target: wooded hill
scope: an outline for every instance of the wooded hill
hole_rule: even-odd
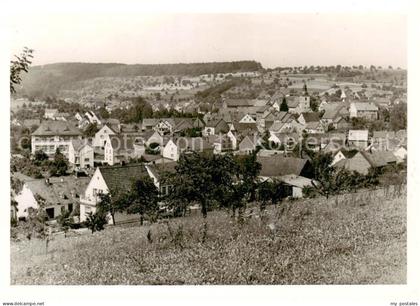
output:
[[[170,64],[135,64],[131,65],[115,63],[58,63],[31,67],[28,74],[24,75],[22,85],[17,91],[38,95],[44,93],[55,93],[62,88],[71,83],[98,77],[123,77],[146,76],[160,76],[164,75],[195,76],[206,74],[243,72],[256,71],[263,69],[262,65],[255,61],[237,61],[235,62],[188,63]]]

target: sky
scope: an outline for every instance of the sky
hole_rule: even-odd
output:
[[[10,21],[11,37],[11,54],[18,54],[24,45],[35,50],[34,66],[58,62],[114,62],[132,64],[180,63],[245,60],[256,60],[266,68],[282,66],[327,65],[380,65],[407,68],[407,44],[406,21],[404,15],[388,13],[374,14],[303,13],[215,14],[139,14],[102,12],[97,14],[70,12],[69,13],[45,14],[40,13],[29,15],[25,18],[14,19]]]

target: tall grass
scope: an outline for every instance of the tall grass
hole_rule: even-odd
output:
[[[44,242],[35,240],[11,243],[11,284],[65,284],[69,285],[92,284],[340,284],[406,283],[406,186],[391,187],[387,189],[369,190],[334,197],[292,201],[269,207],[263,217],[255,209],[249,210],[243,224],[231,219],[227,212],[219,211],[210,213],[205,224],[199,215],[176,219],[149,226],[111,227],[102,232],[64,239],[56,238],[50,242],[49,250],[46,255]]]

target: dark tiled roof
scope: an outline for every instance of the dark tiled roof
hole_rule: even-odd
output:
[[[311,122],[318,122],[320,120],[319,115],[318,113],[314,112],[306,112],[301,114],[303,117],[306,123]]]
[[[361,151],[362,155],[366,158],[373,168],[374,167],[380,167],[385,166],[391,163],[395,163],[396,162],[396,158],[392,152],[388,151],[372,151],[374,152]]]
[[[261,176],[270,177],[276,177],[291,174],[302,175],[305,167],[309,166],[309,162],[307,159],[303,159],[291,157],[286,157],[279,155],[269,156],[271,157],[258,156],[257,160],[262,166],[260,174]]]
[[[45,179],[34,180],[30,181],[26,181],[27,187],[31,190],[34,195],[36,194],[40,196],[45,199],[48,204],[65,204],[74,203],[78,201],[78,197],[83,194],[85,189],[90,181],[90,177],[81,177],[77,178],[73,176],[68,176],[66,177],[51,177],[49,180],[49,184],[47,184]]]
[[[245,99],[226,99],[225,102],[228,107],[244,107],[253,106],[253,102],[251,100]]]
[[[101,173],[106,183],[107,187],[111,190],[129,190],[134,182],[137,180],[148,176],[148,172],[143,164],[129,164],[122,166],[113,166],[99,167]]]

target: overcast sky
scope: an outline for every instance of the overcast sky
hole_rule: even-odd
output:
[[[264,67],[312,65],[389,65],[406,67],[406,20],[404,16],[393,14],[372,15],[366,14],[192,14],[143,15],[135,14],[117,14],[107,15],[103,13],[99,15],[90,14],[44,15],[36,14],[12,23],[12,53],[17,53],[24,45],[35,49],[34,65],[58,62],[87,62],[150,63],[208,62],[214,61],[255,60],[261,62]]]

